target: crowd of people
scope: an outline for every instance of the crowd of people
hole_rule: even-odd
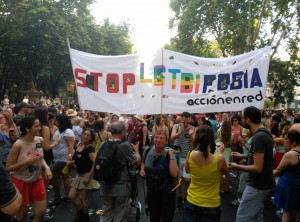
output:
[[[263,221],[264,202],[270,194],[274,195],[273,201],[283,221],[300,221],[300,119],[291,110],[279,111],[262,111],[254,107],[248,107],[240,112],[208,113],[191,114],[187,112],[169,115],[129,115],[88,111],[82,110],[73,105],[49,104],[44,103],[34,108],[24,101],[13,108],[5,103],[0,111],[0,179],[0,221],[25,221],[29,219],[35,222],[49,220],[54,218],[47,209],[47,188],[53,185],[54,197],[48,206],[55,206],[64,201],[73,203],[78,213],[73,217],[76,222],[91,221],[88,214],[89,204],[87,195],[90,190],[99,190],[103,213],[100,222],[126,221],[132,199],[132,190],[134,185],[128,170],[128,164],[138,170],[140,178],[145,178],[147,190],[146,199],[146,206],[152,222],[169,222],[173,220],[176,208],[183,208],[183,221],[221,221],[221,196],[230,191],[230,179],[232,175],[239,178],[237,197],[231,204],[238,206],[236,221]],[[118,154],[116,159],[121,163],[119,180],[113,184],[94,180],[93,176],[97,154],[108,142],[117,142]],[[27,216],[29,202],[32,207],[30,217]],[[76,176],[71,179],[71,172],[76,168]],[[62,182],[65,190],[60,190]]]

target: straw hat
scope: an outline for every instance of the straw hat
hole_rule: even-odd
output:
[[[69,117],[77,116],[77,112],[76,111],[72,109],[68,109],[66,112],[66,115]]]
[[[144,119],[142,115],[140,114],[136,114],[138,115],[134,115],[134,117],[141,121],[144,121]]]

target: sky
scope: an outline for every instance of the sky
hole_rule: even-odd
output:
[[[92,4],[91,11],[97,22],[101,24],[105,18],[109,18],[112,23],[117,24],[123,21],[129,22],[131,29],[133,29],[131,36],[134,43],[134,47],[139,54],[151,54],[164,46],[164,44],[169,43],[170,38],[174,36],[176,32],[172,31],[168,28],[169,20],[172,18],[173,14],[169,6],[169,0],[97,0],[97,3]]]
[[[140,55],[147,57],[151,57],[158,49],[162,48],[165,44],[170,42],[170,39],[176,35],[176,31],[168,29],[169,21],[173,16],[174,14],[169,7],[170,0],[97,0],[91,7],[91,11],[98,24],[102,24],[104,19],[109,18],[112,23],[117,24],[123,21],[128,22],[132,31],[131,35],[134,45],[134,47]],[[284,60],[288,60],[288,56],[285,49],[281,46],[278,49],[277,56]]]

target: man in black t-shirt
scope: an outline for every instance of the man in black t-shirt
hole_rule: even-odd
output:
[[[9,222],[12,220],[12,216],[9,215],[15,215],[20,208],[21,207],[22,199],[21,195],[19,193],[11,181],[8,173],[2,163],[0,161],[0,214],[1,222]]]
[[[244,127],[249,129],[253,135],[251,146],[248,157],[247,165],[238,165],[235,163],[230,163],[228,168],[249,172],[247,183],[247,186],[244,192],[237,212],[236,221],[243,222],[263,222],[263,212],[264,202],[269,193],[274,187],[275,183],[273,175],[273,140],[272,136],[268,130],[264,128],[261,122],[261,114],[260,110],[252,106],[244,109],[243,118]]]

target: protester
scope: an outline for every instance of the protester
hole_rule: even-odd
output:
[[[156,124],[153,126],[152,131],[152,136],[155,137],[156,132],[160,130],[165,132],[167,137],[167,143],[168,145],[169,137],[169,129],[166,125],[165,122],[165,118],[162,116],[158,116],[156,119]]]
[[[108,123],[106,125],[106,130],[109,131],[110,131],[110,125],[111,123],[119,121],[119,116],[116,114],[112,114],[110,117],[110,119]]]
[[[146,178],[147,189],[147,193],[146,202],[149,208],[150,216],[150,221],[154,222],[158,221],[171,222],[173,219],[176,206],[176,190],[173,190],[175,182],[175,178],[179,175],[179,169],[176,163],[176,160],[172,151],[173,150],[166,150],[167,139],[167,135],[166,131],[162,130],[157,130],[154,136],[154,146],[145,150],[143,157],[143,161],[141,167],[140,175]]]
[[[52,135],[51,134],[48,123],[48,110],[44,108],[38,108],[34,110],[34,116],[39,120],[41,129],[40,132],[39,137],[40,135],[43,139],[42,145],[44,154],[43,157],[48,166],[52,166],[53,159],[53,155],[52,150],[56,145],[56,144],[51,142]],[[49,220],[53,218],[53,216],[48,210],[44,216],[43,220]],[[45,186],[46,191],[50,182],[49,178],[43,177],[43,181]]]
[[[249,151],[250,151],[250,149],[252,141],[252,137],[248,138],[249,137],[244,137],[245,141],[243,144],[243,153],[236,152],[232,152],[231,154],[232,156],[232,160],[236,160],[235,159],[243,161],[242,164],[244,164],[244,160],[247,163],[248,156],[251,155]],[[247,180],[249,173],[244,171],[242,171],[240,175],[237,192],[237,198],[230,203],[232,205],[237,207],[240,204],[242,195],[245,189],[247,184]]]
[[[221,204],[219,192],[220,188],[220,177],[223,175],[228,173],[227,165],[223,156],[222,153],[224,149],[224,145],[222,144],[217,148],[218,152],[216,155],[210,154],[210,148],[214,141],[214,133],[211,127],[204,125],[198,128],[195,133],[195,138],[194,145],[196,149],[191,151],[187,156],[185,168],[186,172],[191,174],[191,182],[187,191],[187,198],[184,204],[184,210],[183,215],[184,221],[220,221],[221,213]]]
[[[0,111],[0,160],[5,167],[6,163],[6,160],[10,151],[12,147],[12,144],[16,141],[17,137],[17,130],[16,126],[11,117],[7,112],[2,111],[1,113]]]
[[[219,141],[223,143],[225,147],[223,153],[224,158],[226,162],[227,166],[231,160],[231,151],[232,151],[231,147],[234,136],[234,135],[231,131],[231,121],[229,120],[224,120],[220,129],[218,130],[217,135],[217,141]],[[225,177],[225,182],[224,184],[223,176],[221,177],[220,184],[220,193],[228,193],[229,191],[229,184],[230,180],[229,171],[226,172],[228,173],[224,175]]]
[[[274,176],[280,176],[276,188],[274,199],[274,204],[279,208],[283,208],[282,221],[286,222],[293,221],[293,217],[296,221],[300,221],[300,132],[293,130],[287,132],[284,136],[284,145],[287,152],[284,155],[278,167],[274,171]]]
[[[21,193],[23,198],[22,205],[16,216],[17,222],[24,222],[26,218],[27,206],[31,200],[32,202],[32,208],[34,216],[33,222],[40,222],[46,211],[46,192],[41,174],[43,169],[46,179],[52,179],[52,174],[50,169],[43,158],[43,150],[42,146],[43,138],[38,136],[41,129],[39,121],[35,116],[31,116],[29,117],[24,117],[20,123],[21,139],[17,140],[14,144],[7,160],[7,170],[11,173],[12,181]]]
[[[56,114],[49,112],[48,113],[48,122],[51,138],[50,137],[52,143],[53,141],[53,136],[57,130],[58,129],[55,124],[55,122]]]
[[[97,131],[96,135],[95,144],[95,152],[97,153],[99,150],[102,143],[106,141],[110,138],[112,138],[111,133],[106,130],[105,128],[104,121],[102,120],[95,122],[95,131]]]
[[[142,115],[138,114],[133,117],[133,130],[129,137],[128,142],[136,144],[138,141],[139,147],[139,151],[140,155],[142,155],[146,145],[147,145],[148,130],[147,125]]]
[[[7,95],[5,95],[3,101],[2,99],[2,103],[5,107],[9,106],[10,102],[9,99]]]
[[[216,117],[214,113],[210,113],[208,114],[209,120],[209,121],[211,124],[211,126],[214,131],[215,138],[216,140],[216,135],[217,131],[219,128],[220,127],[218,121],[217,122]]]
[[[65,113],[69,118],[73,126],[74,123],[74,120],[77,115],[77,112],[76,111],[72,109],[68,109]]]
[[[74,133],[75,141],[75,149],[77,149],[77,146],[80,141],[81,141],[81,137],[83,130],[81,127],[82,118],[78,116],[73,119],[70,119],[72,124],[72,129]]]
[[[95,117],[95,113],[93,112],[89,112],[87,115],[88,120],[84,122],[84,126],[81,128],[89,128],[95,130],[95,121],[96,121]],[[84,121],[86,117],[86,116],[85,114],[84,117]]]
[[[94,165],[96,155],[95,154],[94,148],[92,145],[95,139],[95,135],[92,129],[85,129],[82,134],[82,138],[78,145],[77,149],[72,157],[70,154],[69,159],[70,163],[73,159],[76,165],[77,175],[71,184],[71,188],[70,190],[69,197],[75,206],[77,210],[77,216],[75,220],[77,222],[88,222],[90,221],[88,213],[89,207],[89,202],[87,196],[89,190],[99,189],[99,183],[92,178],[93,174],[93,163]]]
[[[284,143],[284,139],[283,135],[288,131],[291,126],[289,123],[285,122],[281,122],[280,124],[279,122],[279,133],[278,131],[279,136],[277,137],[276,138],[273,134],[275,152],[274,163],[274,169],[276,169],[279,165],[283,156],[286,151],[285,150]]]
[[[191,114],[187,112],[183,112],[181,115],[181,122],[174,125],[172,129],[171,138],[171,142],[173,142],[174,146],[176,146],[181,149],[180,156],[179,172],[179,176],[183,179],[185,176],[185,178],[189,179],[190,177],[185,171],[185,166],[186,158],[188,153],[192,148],[192,141],[193,137],[192,136],[194,132],[195,128],[194,127],[190,125],[191,121]],[[183,180],[182,184],[178,189],[177,207],[182,207],[183,202],[186,197],[186,190],[188,185],[188,181],[184,180]]]
[[[293,122],[295,116],[294,115],[292,110],[290,109],[288,109],[284,111],[284,118],[286,122],[291,123]]]
[[[139,167],[141,160],[138,149],[138,144],[134,144],[130,145],[127,141],[119,144],[117,148],[122,152],[118,152],[118,161],[122,161],[123,165],[121,176],[118,182],[111,184],[107,184],[104,182],[101,183],[100,190],[100,195],[102,199],[102,209],[103,213],[101,217],[101,222],[122,221],[127,221],[126,218],[129,212],[130,206],[131,184],[129,174],[128,175],[127,163],[133,164]],[[110,127],[113,139],[110,141],[122,141],[124,137],[126,132],[126,128],[123,122],[117,121],[119,122],[112,123]]]
[[[18,190],[17,189],[13,184],[8,173],[5,168],[3,164],[0,161],[0,210],[0,214],[1,222],[11,222],[12,220],[12,216],[10,215],[16,215],[19,210],[21,206],[22,202],[22,197]]]
[[[239,115],[235,115],[231,118],[232,126],[232,133],[234,134],[234,138],[232,142],[232,151],[237,152],[238,152],[242,153],[242,149],[241,151],[242,146],[241,139],[242,141],[243,128],[240,124],[240,117]]]
[[[234,169],[249,172],[248,180],[248,184],[243,194],[237,213],[236,220],[240,222],[257,221],[263,221],[263,211],[264,201],[274,186],[273,169],[273,140],[272,136],[266,128],[264,128],[261,122],[261,115],[260,110],[252,106],[244,109],[243,114],[243,123],[244,127],[249,128],[253,136],[252,141],[252,145],[250,149],[251,154],[248,158],[247,165],[239,165],[233,162],[229,165],[231,169]]]
[[[68,155],[73,155],[74,151],[74,144],[75,140],[74,137],[74,133],[72,130],[72,125],[70,119],[64,114],[60,114],[56,117],[55,121],[59,129],[54,133],[53,139],[57,145],[53,149],[54,163],[51,169],[53,173],[53,178],[52,183],[54,190],[55,195],[54,199],[50,205],[55,205],[59,203],[62,200],[60,199],[68,201],[68,196],[70,188],[71,179],[69,170],[67,166]],[[61,178],[63,179],[65,194],[64,198],[61,198],[60,188],[61,182]]]
[[[52,165],[53,157],[52,149],[54,148],[56,144],[51,142],[52,135],[51,134],[48,123],[48,110],[44,108],[39,108],[34,110],[34,117],[35,115],[38,119],[40,123],[41,129],[40,136],[43,137],[43,146],[44,158],[47,164],[50,166]]]
[[[29,104],[22,102],[24,103],[19,103],[14,109],[14,111],[16,115],[14,117],[14,122],[15,122],[17,126],[19,126],[20,120],[26,116],[27,116],[30,111],[30,108]]]

